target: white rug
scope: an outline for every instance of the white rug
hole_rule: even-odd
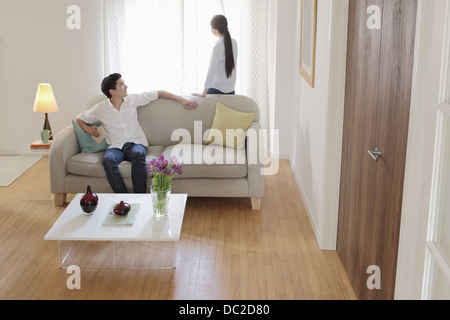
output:
[[[0,187],[7,187],[29,169],[37,162],[42,158],[42,156],[34,155],[28,156],[0,156]]]

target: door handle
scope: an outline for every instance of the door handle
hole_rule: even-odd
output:
[[[374,160],[374,161],[378,161],[379,157],[381,157],[382,154],[381,151],[377,148],[376,147],[374,151],[369,150],[368,152]]]

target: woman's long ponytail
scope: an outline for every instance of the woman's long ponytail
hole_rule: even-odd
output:
[[[222,15],[217,15],[212,18],[211,23],[211,27],[215,29],[224,36],[225,56],[225,66],[227,78],[230,78],[235,68],[235,64],[233,50],[233,46],[231,36],[228,29],[228,23],[226,17]]]

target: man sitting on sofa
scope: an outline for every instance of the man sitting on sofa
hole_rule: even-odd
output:
[[[107,142],[109,147],[105,152],[102,161],[103,166],[109,183],[115,193],[128,193],[127,189],[118,168],[119,164],[125,160],[131,161],[132,167],[132,178],[134,193],[147,193],[147,176],[146,159],[148,142],[144,133],[138,121],[137,111],[137,107],[145,105],[159,98],[172,99],[178,101],[187,109],[196,109],[198,105],[197,101],[184,98],[165,91],[152,91],[139,94],[127,94],[127,87],[120,74],[114,73],[104,79],[101,85],[102,92],[108,97],[108,99],[94,106],[90,109],[78,115],[75,121],[86,133],[98,137],[99,133],[96,126],[90,126],[86,124],[90,123],[101,122],[107,133]]]

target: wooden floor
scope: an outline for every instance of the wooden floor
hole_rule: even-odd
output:
[[[43,240],[44,236],[64,209],[53,205],[49,189],[48,158],[44,158],[10,186],[0,188],[0,299],[162,299],[239,300],[243,299],[280,300],[339,300],[356,299],[336,251],[319,251],[288,161],[281,161],[279,175],[266,177],[265,194],[260,212],[250,211],[250,199],[206,198],[188,198],[181,238],[178,244],[177,268],[173,270],[81,270],[81,290],[69,290],[65,284],[70,275],[58,267],[57,242]]]

